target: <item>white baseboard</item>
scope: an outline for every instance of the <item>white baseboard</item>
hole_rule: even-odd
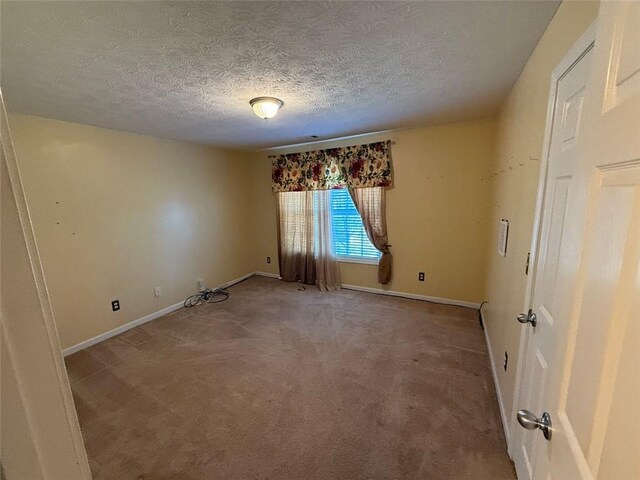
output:
[[[160,317],[167,314],[175,311],[183,307],[183,301],[180,302],[167,307],[120,326],[82,342],[67,348],[63,350],[63,356],[67,356],[89,347],[125,332],[131,329]]]
[[[144,316],[89,339],[67,348],[63,350],[63,355],[67,356],[123,333],[138,326],[168,314],[173,312],[183,307],[183,301],[180,302]],[[255,272],[251,272],[242,276],[213,288],[213,289],[230,287],[247,279],[255,275],[273,276],[272,274]],[[276,279],[279,276],[275,275]]]
[[[224,283],[216,287],[212,288],[212,290],[214,290],[220,288],[226,288],[230,287],[247,279],[255,275],[255,272],[250,272],[250,273],[243,275],[242,276],[232,280]]]
[[[432,302],[437,303],[464,307],[476,309],[479,309],[480,304],[478,303],[466,301],[421,295],[380,289],[380,288],[365,287],[356,285],[346,284],[342,284],[342,288],[352,290],[385,295]]]
[[[255,273],[254,271],[254,275],[259,276],[261,276],[271,278],[281,279],[280,275],[273,273],[256,271]]]
[[[481,308],[480,313],[483,329],[489,357],[497,400],[498,402],[501,419],[507,446],[509,446],[510,435],[503,401],[498,381],[496,365],[492,350],[487,326],[484,320],[484,318]]]

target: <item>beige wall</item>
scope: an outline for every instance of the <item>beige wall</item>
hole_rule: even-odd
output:
[[[386,288],[390,290],[480,303],[484,298],[484,280],[485,260],[488,243],[486,223],[489,183],[486,175],[494,154],[495,121],[488,119],[480,121],[404,130],[390,133],[364,136],[348,140],[318,143],[301,147],[256,153],[253,157],[253,188],[254,261],[256,270],[277,273],[277,247],[275,205],[271,187],[269,154],[365,143],[389,138],[395,142],[392,147],[394,187],[387,192],[387,214],[389,239],[394,257],[393,280]],[[342,283],[379,288],[376,266],[348,263],[341,263]],[[420,283],[417,279],[419,270],[426,273],[426,281]],[[266,255],[275,260],[270,266],[265,263]]]
[[[521,327],[515,320],[515,316],[522,311],[526,283],[525,264],[531,241],[535,202],[550,86],[551,72],[581,35],[597,16],[598,2],[568,2],[562,3],[501,109],[498,120],[497,156],[491,168],[490,241],[487,275],[488,304],[483,309],[486,327],[489,333],[501,395],[510,422],[515,382],[516,363]],[[497,255],[497,235],[500,218],[507,218],[510,222],[508,254],[505,258]],[[506,373],[502,366],[505,351],[509,353],[510,363]]]
[[[194,144],[131,134],[76,124],[21,115],[11,115],[9,122],[21,171],[63,348],[68,347],[178,302],[196,290],[196,280],[201,277],[212,287],[250,272],[248,225],[249,187],[244,179],[248,169],[246,155]],[[112,299],[120,299],[121,311],[111,312]],[[154,298],[155,286],[162,287],[162,297]]]
[[[2,384],[2,402],[0,402],[0,420],[2,428],[0,430],[0,453],[2,460],[2,471],[7,475],[11,475],[15,478],[26,478],[36,480],[40,480],[45,478],[39,461],[33,433],[28,421],[27,410],[23,396],[21,395],[19,383],[12,360],[9,354],[4,332],[2,331],[0,341],[0,380]],[[1,476],[2,480],[5,480],[6,476]]]

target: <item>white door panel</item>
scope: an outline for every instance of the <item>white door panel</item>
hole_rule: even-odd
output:
[[[615,394],[611,397],[610,413],[601,448],[598,444],[593,449],[602,448],[601,454],[595,452],[589,456],[600,459],[600,466],[594,463],[593,468],[598,471],[598,479],[627,479],[640,478],[640,456],[637,451],[640,444],[640,415],[629,415],[631,401],[637,405],[640,398],[640,381],[638,381],[638,367],[640,363],[640,322],[636,313],[635,317],[628,317],[626,328],[621,328],[613,332],[611,340],[614,345],[617,341],[621,344],[619,360],[616,366],[612,360],[608,369],[617,370],[617,374],[612,375],[607,370],[604,375],[608,378],[615,378],[615,383],[612,390]],[[638,270],[631,295],[630,312],[640,312],[640,270]],[[640,216],[636,209],[635,217]],[[606,409],[606,404],[601,407]]]
[[[640,416],[634,413],[640,403],[640,182],[640,2],[602,2],[600,11],[595,47],[558,79],[540,227],[540,239],[531,299],[538,323],[528,336],[519,407],[529,409],[538,415],[549,411],[553,424],[551,441],[546,441],[538,430],[518,430],[512,449],[519,479],[588,480],[640,480]]]
[[[629,225],[634,193],[631,187],[626,187],[601,189],[592,207],[593,236],[587,258],[585,294],[578,313],[580,325],[576,335],[576,345],[572,362],[580,365],[580,368],[572,368],[567,387],[566,413],[572,424],[581,449],[588,452],[600,385],[599,378],[606,350],[607,336],[612,325],[609,315],[613,308],[616,298],[617,279],[620,275]]]

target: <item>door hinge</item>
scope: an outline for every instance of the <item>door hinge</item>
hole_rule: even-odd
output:
[[[527,257],[525,268],[525,275],[527,275],[528,277],[530,262],[530,252],[528,252]]]

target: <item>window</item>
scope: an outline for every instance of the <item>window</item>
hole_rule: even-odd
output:
[[[376,263],[379,259],[380,253],[371,243],[366,233],[360,216],[347,189],[343,189],[330,190],[330,205],[332,217],[333,238],[335,251],[336,256],[340,259],[353,260],[361,260]]]

